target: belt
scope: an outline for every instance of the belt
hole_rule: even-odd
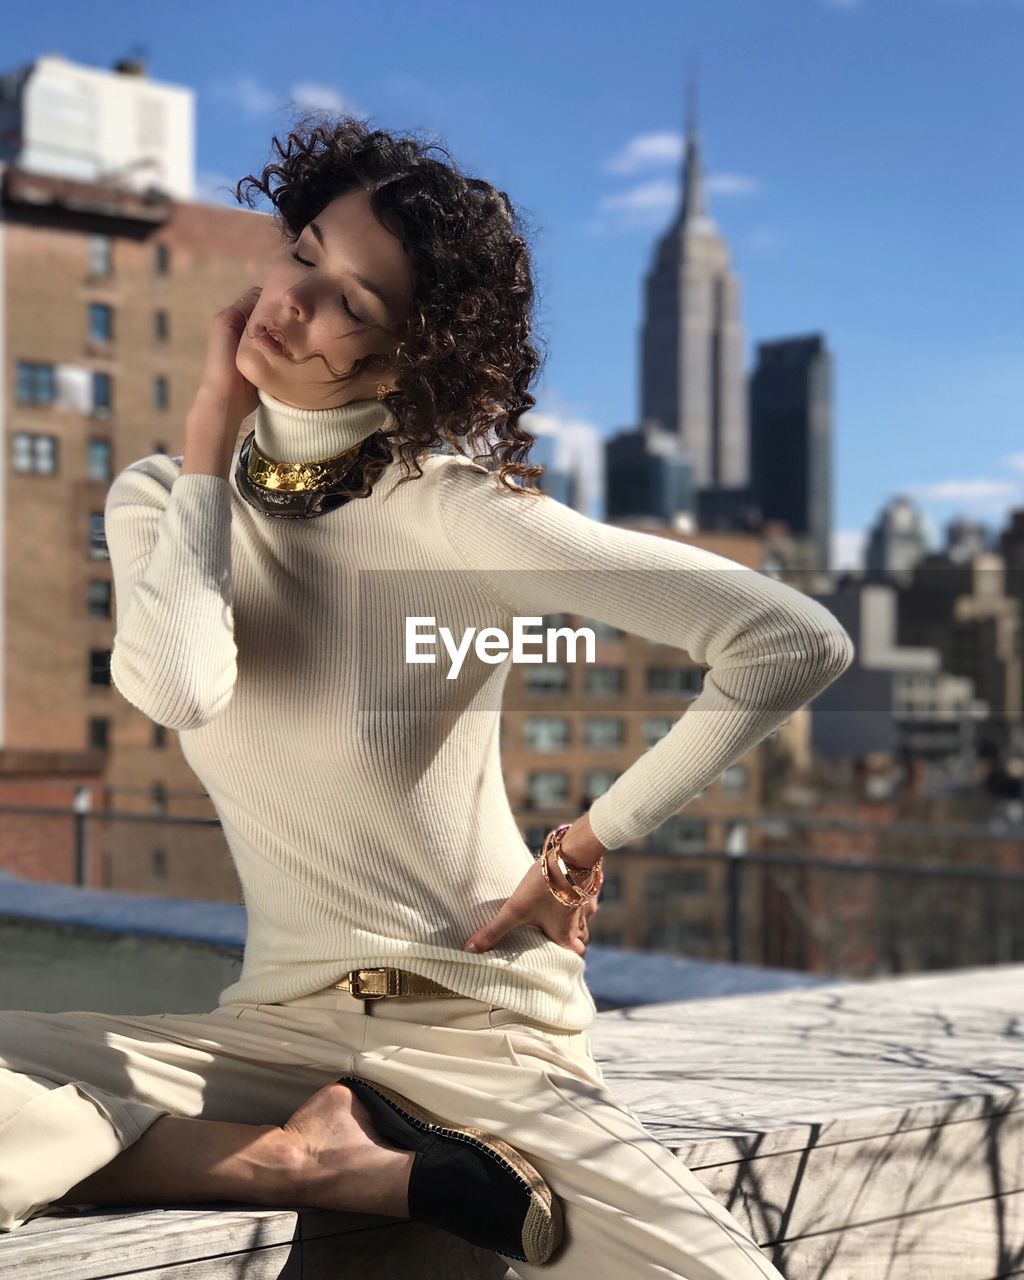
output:
[[[419,995],[462,997],[462,993],[454,991],[420,975],[396,968],[379,967],[355,969],[350,971],[340,980],[331,985],[333,989],[345,991],[364,1000],[394,996]]]

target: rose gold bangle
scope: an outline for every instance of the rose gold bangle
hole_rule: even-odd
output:
[[[559,850],[558,864],[568,882],[575,887],[583,889],[588,896],[594,896],[599,890],[603,881],[603,853],[591,866],[581,866],[573,863],[564,857],[561,848],[562,837],[572,824],[563,824],[550,833],[553,845]],[[572,873],[585,874],[586,879],[578,880]]]
[[[540,856],[542,871],[552,893],[563,905],[576,907],[590,901],[600,890],[603,880],[603,870],[600,857],[591,868],[579,868],[570,863],[568,865],[560,852],[561,839],[571,824],[563,824],[548,833]],[[555,885],[550,872],[549,859],[554,856],[560,870],[567,883],[571,886],[574,896],[567,895],[566,891]],[[578,883],[570,872],[569,867],[578,871],[586,870],[588,874],[587,882]]]

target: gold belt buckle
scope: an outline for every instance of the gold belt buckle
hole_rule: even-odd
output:
[[[384,997],[389,994],[388,969],[384,967],[378,968],[351,970],[348,975],[350,993],[354,996],[364,999],[371,999]],[[370,975],[370,982],[368,987],[364,986],[366,975]]]

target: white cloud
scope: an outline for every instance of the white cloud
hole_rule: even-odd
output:
[[[601,199],[599,206],[602,211],[630,215],[640,214],[645,216],[655,212],[660,216],[674,209],[679,199],[679,186],[676,181],[668,179],[654,179],[648,182],[637,185],[625,191],[606,196]]]
[[[299,82],[293,86],[289,95],[279,95],[251,76],[240,76],[228,81],[215,83],[211,91],[214,96],[227,99],[245,114],[252,117],[278,115],[297,108],[301,111],[319,110],[340,114],[361,114],[343,94],[329,85],[313,82]]]
[[[1016,453],[1007,455],[1003,458],[1003,462],[1013,470],[1024,471],[1024,453]]]
[[[331,86],[309,82],[301,82],[293,87],[291,93],[291,101],[302,110],[320,110],[340,114],[358,114],[350,102],[339,92]]]
[[[906,487],[903,491],[915,495],[924,501],[978,504],[1001,502],[1019,497],[1019,486],[1011,481],[978,478],[974,479],[956,479]]]
[[[227,82],[217,82],[213,87],[212,92],[214,96],[227,98],[247,115],[254,116],[270,114],[280,109],[284,103],[260,82],[249,76],[241,76]]]
[[[705,188],[710,195],[721,196],[747,195],[756,193],[761,189],[759,183],[750,176],[736,173],[719,173],[710,175],[705,178]]]
[[[649,167],[661,167],[669,164],[677,166],[682,160],[684,145],[683,135],[669,130],[647,134],[639,135],[629,140],[625,145],[606,165],[607,171],[618,174],[632,174]]]

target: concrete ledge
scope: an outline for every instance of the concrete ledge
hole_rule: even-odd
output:
[[[515,1280],[515,1275],[495,1253],[474,1248],[451,1234],[417,1224],[375,1216],[290,1211],[211,1204],[188,1208],[123,1210],[61,1209],[31,1220],[12,1233],[0,1234],[0,1274],[7,1280],[109,1280],[338,1280],[392,1280],[404,1276],[424,1280]]]
[[[691,1168],[745,1227],[788,1280],[989,1280],[1024,1271],[1024,964],[617,1010],[599,1015],[594,1030],[594,1049],[616,1098],[634,1110],[652,1133]],[[0,1238],[0,1271],[7,1280],[97,1280],[101,1277],[277,1277],[342,1280],[403,1275],[505,1280],[514,1276],[495,1255],[473,1250],[454,1237],[390,1219],[206,1205],[194,1208],[49,1213]]]

